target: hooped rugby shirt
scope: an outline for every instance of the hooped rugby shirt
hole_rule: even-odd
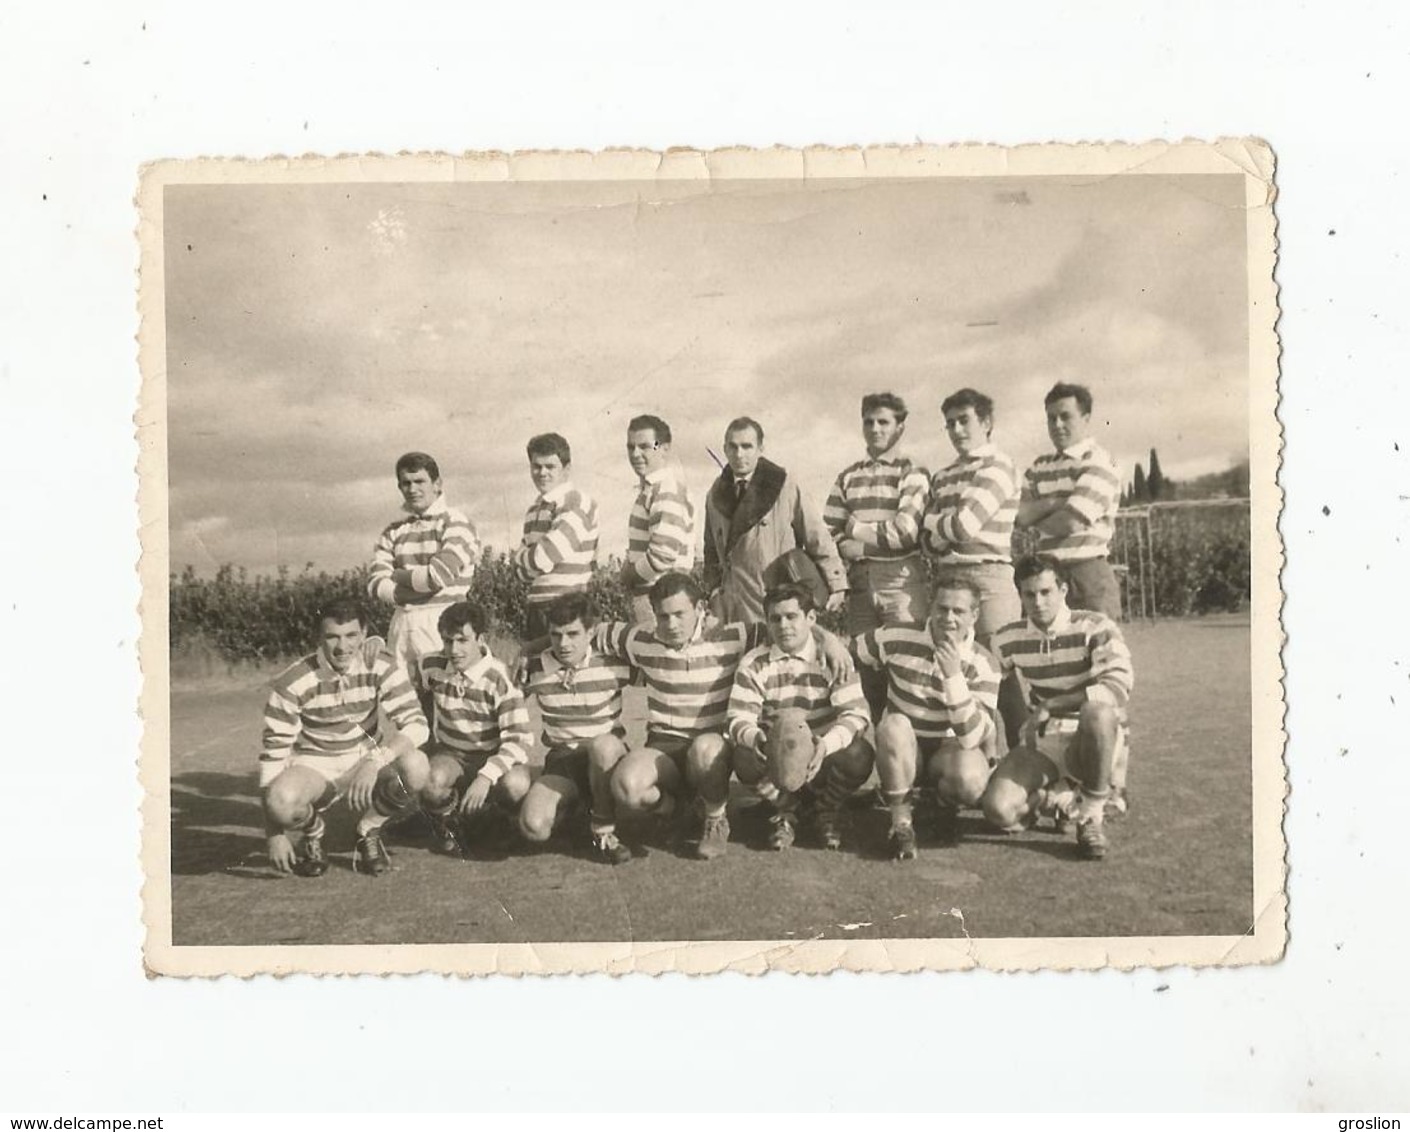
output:
[[[998,629],[992,640],[1003,672],[1017,670],[1028,684],[1031,706],[1037,707],[1058,696],[1083,689],[1087,700],[1111,704],[1124,721],[1135,680],[1131,654],[1118,626],[1101,612],[1064,609],[1045,632],[1026,618],[1012,622]],[[1075,709],[1064,712],[1052,712],[1056,716],[1076,716]]]
[[[694,532],[694,510],[684,482],[674,469],[668,467],[655,470],[642,479],[629,518],[627,559],[632,563],[644,586],[652,584],[664,573],[674,570],[688,573],[695,563]]]
[[[379,707],[402,734],[418,747],[428,739],[427,722],[406,673],[394,663],[379,637],[365,640],[362,652],[342,674],[335,670],[321,649],[299,660],[274,679],[266,705],[259,768],[259,783],[262,789],[283,771],[291,753],[301,756],[342,756],[357,752],[370,753],[378,747]]]
[[[1013,529],[1020,495],[1019,476],[1015,463],[991,443],[978,447],[934,474],[931,481],[928,509],[922,523],[922,546],[945,566],[1011,562]]]
[[[781,711],[795,709],[804,711],[814,736],[821,738],[825,757],[848,747],[870,724],[869,710],[855,672],[848,677],[833,671],[821,655],[815,639],[810,635],[797,653],[789,653],[772,644],[759,647],[745,655],[737,669],[727,708],[729,737],[736,745],[753,750]]]
[[[885,560],[904,558],[916,553],[921,523],[929,493],[929,478],[925,468],[894,451],[876,459],[869,457],[851,464],[839,474],[828,497],[824,511],[824,523],[835,540],[846,538],[849,519],[854,527],[851,537],[864,544],[866,559]]]
[[[479,774],[494,783],[515,766],[528,763],[528,749],[533,743],[528,712],[523,696],[504,664],[488,652],[463,672],[457,672],[444,654],[433,654],[421,660],[422,682],[434,697],[435,711],[434,730],[436,742],[452,752],[465,755],[491,754]]]
[[[935,644],[926,626],[883,626],[856,637],[855,647],[858,663],[887,672],[887,708],[908,717],[917,736],[928,739],[954,737],[966,748],[977,748],[994,732],[992,715],[997,707],[999,674],[989,652],[975,645],[972,633],[959,647],[962,672],[947,679],[936,660]]]
[[[480,549],[478,534],[465,513],[448,506],[443,497],[438,497],[421,515],[408,511],[386,527],[377,541],[369,570],[368,593],[375,600],[391,603],[395,600],[395,585],[391,577],[394,570],[409,570],[413,596],[404,602],[407,607],[434,604],[448,604],[465,598]]]
[[[1078,561],[1106,556],[1112,536],[1121,487],[1119,474],[1111,455],[1090,438],[1063,451],[1039,456],[1025,474],[1024,496],[1043,500],[1058,499],[1088,524],[1068,535],[1056,536],[1039,532],[1037,550],[1061,561]]]
[[[596,502],[570,483],[562,483],[539,496],[527,511],[523,525],[523,540],[512,560],[520,577],[530,582],[527,601],[535,605],[546,604],[567,593],[585,590],[590,580],[599,540],[598,508]]]

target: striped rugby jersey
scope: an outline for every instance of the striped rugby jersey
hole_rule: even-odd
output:
[[[935,473],[931,481],[928,509],[922,523],[922,547],[944,564],[1010,563],[1012,536],[1019,498],[1019,475],[1011,458],[987,443]]]
[[[595,738],[621,730],[622,690],[631,683],[634,674],[631,666],[623,660],[597,654],[590,646],[583,663],[574,669],[564,666],[548,651],[531,658],[526,664],[525,695],[538,698],[546,743],[550,745],[581,744]]]
[[[728,703],[728,735],[736,745],[753,750],[781,710],[798,709],[805,711],[815,737],[821,735],[825,756],[844,749],[862,733],[871,721],[858,676],[843,677],[833,672],[820,655],[815,640],[809,636],[799,654],[789,654],[772,644],[751,650],[739,663]]]
[[[423,684],[435,697],[435,740],[457,754],[493,753],[479,773],[494,783],[514,766],[528,763],[528,749],[533,743],[525,699],[503,663],[487,652],[463,673],[457,673],[444,655],[428,655],[421,662]]]
[[[262,749],[259,759],[260,787],[267,786],[285,768],[290,752],[303,756],[339,756],[357,752],[371,753],[378,746],[379,708],[415,746],[423,745],[428,737],[427,723],[406,673],[396,666],[380,638],[370,637],[365,640],[362,656],[354,659],[346,673],[337,673],[321,649],[292,664],[273,681],[265,709]]]
[[[894,451],[878,459],[866,458],[850,465],[838,475],[825,505],[824,522],[835,541],[850,537],[864,544],[867,559],[897,559],[913,555],[917,550],[920,525],[929,492],[928,474],[925,468]],[[849,519],[853,530],[848,534]]]
[[[1089,438],[1063,452],[1053,452],[1039,457],[1025,473],[1024,498],[1057,499],[1086,522],[1086,526],[1066,536],[1055,536],[1039,533],[1037,551],[1049,554],[1062,561],[1073,561],[1106,556],[1113,531],[1115,515],[1119,505],[1120,477],[1111,455]]]
[[[977,748],[994,732],[993,713],[997,707],[999,673],[988,651],[975,646],[972,636],[960,645],[961,674],[946,680],[936,660],[934,643],[926,626],[883,626],[858,636],[855,646],[858,662],[871,668],[884,669],[887,675],[887,709],[907,716],[918,738],[934,739],[954,736],[964,748]]]
[[[403,603],[407,605],[447,604],[465,598],[480,548],[478,536],[472,523],[464,513],[447,505],[440,496],[420,515],[408,512],[387,526],[377,542],[369,572],[368,592],[373,599],[389,603],[395,602],[392,574],[394,570],[409,569],[415,598]]]
[[[521,578],[531,583],[527,599],[532,604],[545,604],[566,593],[585,590],[590,580],[599,539],[598,510],[596,502],[569,483],[562,483],[540,496],[528,510],[523,525],[523,541],[512,560]]]
[[[1017,670],[1027,682],[1031,706],[1036,707],[1055,696],[1083,689],[1088,700],[1111,704],[1124,720],[1134,681],[1132,656],[1117,625],[1102,613],[1078,610],[1064,610],[1045,633],[1025,618],[999,628],[992,641],[1004,672]],[[1052,714],[1076,716],[1076,709]]]
[[[677,570],[689,573],[694,563],[694,509],[683,480],[672,468],[660,468],[643,478],[629,518],[629,536],[627,556],[646,587],[668,571]]]
[[[605,655],[626,661],[642,671],[648,692],[648,732],[689,739],[706,732],[724,733],[727,708],[738,662],[748,650],[758,645],[766,632],[763,625],[748,626],[733,623],[706,630],[702,619],[694,638],[679,650],[660,642],[647,627],[618,622],[600,624],[594,631],[592,646]]]

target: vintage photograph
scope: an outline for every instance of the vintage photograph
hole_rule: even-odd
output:
[[[156,163],[140,184],[146,965],[153,973],[682,971],[1014,969],[1272,962],[1285,947],[1274,156],[1261,141],[1204,144],[496,154]]]

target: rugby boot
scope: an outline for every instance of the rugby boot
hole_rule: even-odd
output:
[[[293,867],[294,873],[300,877],[315,878],[323,876],[329,870],[329,861],[321,835],[316,836],[310,835],[305,838],[300,857]]]
[[[775,851],[781,852],[792,847],[795,842],[796,834],[795,826],[797,817],[790,811],[777,811],[770,818],[771,826],[767,841],[768,847]]]
[[[370,829],[356,841],[354,866],[356,871],[374,877],[380,876],[391,870],[391,860],[383,842],[381,829]]]
[[[913,824],[909,822],[892,824],[889,838],[892,858],[898,861],[915,860],[918,854],[917,840]]]
[[[1085,860],[1101,860],[1105,858],[1108,848],[1108,842],[1101,821],[1078,821],[1077,828],[1077,844],[1080,857]]]
[[[704,814],[701,834],[695,850],[696,859],[711,860],[722,856],[726,853],[730,830],[728,818],[725,812],[717,814]]]
[[[425,813],[430,827],[430,835],[433,846],[440,852],[449,855],[459,856],[464,854],[464,846],[460,832],[458,819],[453,811],[449,813]]]
[[[840,808],[820,807],[814,813],[813,826],[818,842],[824,850],[835,851],[842,849],[843,841],[841,821],[842,817]]]
[[[616,866],[630,862],[634,858],[631,849],[621,841],[613,830],[592,833],[592,852],[595,859],[601,862]]]

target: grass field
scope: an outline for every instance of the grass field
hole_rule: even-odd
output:
[[[262,823],[254,775],[264,697],[259,682],[237,680],[174,688],[172,696],[173,943],[180,945],[440,943],[659,940],[1243,934],[1252,921],[1249,630],[1246,617],[1213,617],[1127,626],[1138,678],[1133,706],[1132,813],[1110,824],[1112,851],[1104,863],[1078,862],[1071,838],[1040,831],[1010,836],[988,832],[976,814],[964,815],[962,844],[949,848],[923,844],[919,860],[902,865],[885,859],[886,816],[861,800],[853,810],[850,846],[840,855],[802,846],[782,855],[762,849],[763,822],[737,806],[729,855],[710,864],[685,859],[660,837],[648,841],[632,863],[613,869],[590,861],[568,840],[516,851],[508,860],[471,863],[434,854],[421,843],[391,841],[396,871],[376,880],[351,872],[352,819],[336,807],[327,839],[335,867],[319,881],[279,877],[264,865]],[[634,688],[628,700],[629,741],[641,739],[643,696]]]

